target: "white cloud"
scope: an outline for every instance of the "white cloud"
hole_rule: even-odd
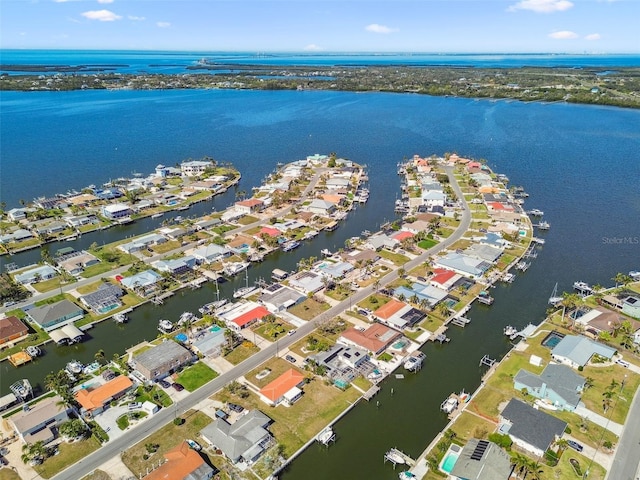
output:
[[[572,8],[574,4],[568,0],[522,0],[517,3],[508,7],[507,11],[514,12],[518,10],[529,10],[538,13],[551,13],[559,11],[564,11]]]
[[[160,21],[155,24],[160,28],[167,28],[171,26],[171,23],[169,22]]]
[[[127,18],[132,21],[143,21],[147,18],[142,16],[137,16],[129,15]]]
[[[123,17],[108,10],[98,10],[96,11],[90,11],[84,12],[80,15],[90,20],[96,20],[104,22],[119,20]]]
[[[384,25],[376,24],[375,23],[369,25],[365,27],[365,30],[371,32],[381,34],[388,34],[397,31],[397,30]]]
[[[592,41],[599,40],[601,39],[601,35],[598,33],[594,33],[592,34],[586,35],[584,38],[587,40]]]
[[[564,30],[566,31],[559,31],[551,33],[548,35],[550,38],[562,40],[569,39],[574,39],[578,37],[578,35],[574,32]]]
[[[305,52],[306,51],[322,51],[323,49],[323,48],[315,44],[310,44],[304,47]]]
[[[99,2],[97,3],[104,4],[108,4],[113,3],[114,0],[96,0]]]

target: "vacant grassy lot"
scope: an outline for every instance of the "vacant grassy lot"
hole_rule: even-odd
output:
[[[138,478],[142,475],[146,475],[147,467],[151,470],[153,463],[157,466],[158,461],[162,459],[165,452],[176,446],[184,440],[188,438],[196,439],[199,431],[212,422],[211,418],[199,411],[190,410],[182,416],[185,420],[184,424],[177,426],[172,422],[166,425],[126,451],[122,455],[122,459],[124,463],[133,473]],[[152,454],[146,461],[143,456],[148,453],[144,445],[148,443],[159,444],[157,452]]]
[[[100,445],[98,441],[92,437],[81,441],[72,443],[61,443],[59,447],[60,454],[50,457],[43,463],[33,468],[44,478],[49,478],[57,474],[70,465],[89,455],[89,454],[98,449]]]
[[[184,369],[177,377],[176,381],[184,386],[187,391],[192,392],[198,388],[212,380],[218,376],[218,374],[204,363],[200,361]]]

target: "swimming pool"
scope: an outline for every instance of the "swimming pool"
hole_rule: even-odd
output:
[[[556,331],[552,331],[542,340],[541,344],[547,348],[552,349],[556,347],[564,337],[564,335]]]
[[[448,474],[450,474],[454,467],[456,463],[460,453],[460,447],[454,444],[452,444],[449,448],[442,461],[439,467],[440,470]]]

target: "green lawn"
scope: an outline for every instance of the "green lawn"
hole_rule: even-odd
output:
[[[202,362],[197,362],[182,371],[178,376],[176,381],[184,386],[187,391],[192,392],[198,388],[212,380],[218,376],[217,372],[216,372]]]

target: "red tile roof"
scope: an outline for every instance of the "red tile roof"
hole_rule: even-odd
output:
[[[291,369],[286,372],[260,390],[260,393],[265,397],[275,403],[280,398],[290,390],[300,384],[305,378],[303,374],[294,369]]]
[[[241,328],[254,320],[261,319],[270,313],[264,306],[260,306],[255,308],[254,308],[234,319],[232,321]]]
[[[146,480],[181,480],[187,478],[193,472],[199,468],[205,463],[203,459],[197,452],[190,448],[186,442],[183,442],[164,454],[167,461],[143,478]]]

